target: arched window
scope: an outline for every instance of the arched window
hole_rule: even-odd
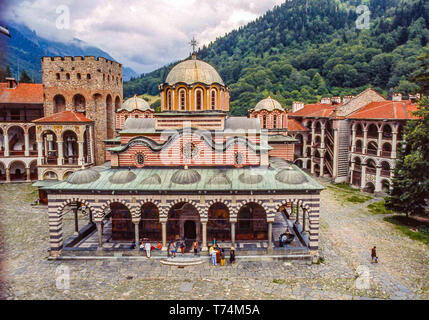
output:
[[[214,110],[215,110],[217,105],[216,100],[217,102],[216,90],[212,89],[214,90],[211,90],[211,109]]]
[[[263,118],[263,128],[266,129],[266,121],[267,123],[266,119],[267,121],[266,116],[264,113]]]
[[[196,91],[196,108],[197,110],[201,110],[202,108],[202,93],[201,89],[200,89]]]
[[[185,110],[186,106],[186,93],[184,89],[181,89],[179,92],[179,98],[180,110]]]
[[[277,128],[277,115],[274,115],[273,118],[273,128]]]
[[[172,103],[171,92],[170,89],[167,93],[167,108],[168,110],[172,110]]]

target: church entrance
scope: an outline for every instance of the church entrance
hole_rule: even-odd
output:
[[[196,226],[195,221],[190,220],[186,220],[184,224],[184,235],[185,239],[196,239]]]

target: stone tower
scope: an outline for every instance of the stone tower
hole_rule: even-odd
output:
[[[42,57],[42,78],[44,89],[44,105],[45,117],[66,110],[81,112],[88,118],[94,121],[95,141],[95,160],[97,165],[105,162],[105,154],[103,148],[104,145],[103,140],[114,138],[115,130],[115,111],[121,107],[123,93],[122,64],[101,57],[97,58],[90,56],[82,57],[78,56],[74,57],[67,56],[65,57]]]

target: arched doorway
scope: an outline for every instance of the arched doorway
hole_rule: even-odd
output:
[[[144,204],[141,208],[141,219],[139,225],[139,238],[146,238],[152,241],[157,239],[157,241],[162,240],[162,230],[161,225],[159,221],[159,211],[156,205],[149,202]]]
[[[237,217],[237,221],[236,240],[268,240],[268,226],[265,209],[260,205],[256,203],[251,202],[246,204],[242,206],[238,213]]]
[[[76,94],[73,98],[73,101],[74,111],[79,112],[81,112],[85,114],[86,108],[86,101],[84,96],[80,94]]]
[[[184,224],[184,238],[187,239],[196,239],[196,226],[195,221],[191,220],[186,220]]]
[[[56,95],[53,100],[54,106],[53,113],[58,113],[66,110],[66,102],[64,96],[60,95]]]
[[[211,241],[215,238],[216,240],[223,241],[227,241],[231,239],[231,227],[229,219],[229,212],[228,208],[225,204],[221,203],[215,203],[211,205],[208,211],[207,236],[207,240]]]
[[[42,148],[43,160],[42,164],[44,165],[49,164],[57,165],[58,154],[57,147],[58,149],[57,143],[57,139],[56,134],[52,131],[48,130],[42,133]]]
[[[23,162],[19,161],[15,161],[11,163],[9,167],[10,169],[10,180],[13,181],[24,181],[27,179],[26,168],[25,164]]]
[[[188,236],[194,235],[194,233],[190,230],[193,225],[186,221],[193,221],[195,224],[195,238],[187,238],[187,240],[195,239],[199,240],[201,232],[200,231],[201,227],[199,214],[196,208],[192,204],[185,202],[181,202],[174,205],[170,210],[168,215],[167,228],[167,240],[171,241],[179,239],[184,239]],[[187,231],[185,235],[185,223],[187,226]]]
[[[6,179],[6,170],[5,166],[1,161],[0,164],[0,181],[5,181]]]
[[[368,182],[365,186],[363,190],[364,192],[373,193],[374,193],[375,189],[375,187],[373,183],[372,182]]]
[[[135,240],[135,231],[134,226],[131,219],[131,215],[129,209],[125,205],[121,203],[116,202],[111,204],[110,205],[111,212],[112,218],[112,240],[117,241],[131,241]]]

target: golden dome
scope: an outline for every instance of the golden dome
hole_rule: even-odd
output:
[[[282,111],[284,111],[284,109],[278,101],[273,99],[269,96],[269,97],[258,102],[254,109],[256,111],[263,110],[272,111],[276,109]]]
[[[167,77],[165,83],[172,85],[179,83],[185,83],[189,85],[196,83],[201,83],[209,85],[215,83],[222,85],[224,85],[223,81],[219,74],[214,67],[207,63],[203,61],[199,60],[194,56],[192,59],[183,61],[172,68]]]

